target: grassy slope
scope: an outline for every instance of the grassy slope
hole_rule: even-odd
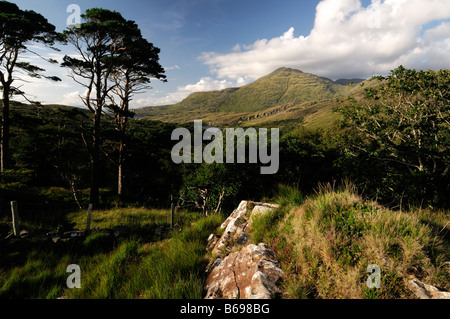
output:
[[[202,119],[210,125],[222,126],[227,125],[235,125],[248,121],[245,119],[285,106],[290,109],[290,113],[286,112],[273,118],[274,114],[268,116],[267,123],[278,123],[286,120],[290,121],[302,119],[304,114],[319,109],[322,104],[334,100],[338,97],[343,97],[357,91],[359,86],[340,85],[330,80],[296,70],[285,68],[281,68],[270,74],[259,79],[252,83],[239,88],[233,88],[220,91],[194,93],[178,104],[167,106],[142,108],[135,110],[138,117],[173,122],[183,123],[190,122],[195,119]],[[314,104],[315,107],[308,111],[311,102],[318,102],[319,105]]]
[[[67,298],[121,298],[125,299],[146,298],[182,298],[197,299],[202,298],[204,274],[206,265],[205,250],[208,235],[216,230],[223,220],[222,216],[217,215],[206,218],[200,218],[199,214],[184,212],[177,213],[177,223],[180,227],[169,233],[161,232],[161,226],[167,227],[170,216],[170,211],[138,208],[128,208],[93,212],[92,227],[111,227],[117,225],[126,225],[132,228],[132,235],[113,240],[100,232],[93,232],[81,242],[73,242],[53,244],[35,242],[1,246],[0,263],[0,298],[57,298],[63,296]],[[66,289],[66,280],[69,275],[65,270],[69,264],[79,264],[81,271],[81,289]],[[76,227],[83,229],[85,224],[85,212],[78,212],[68,215],[69,221],[75,223]]]
[[[317,195],[303,200],[296,190],[289,189],[279,199],[285,209],[262,218],[255,223],[253,237],[255,241],[263,240],[275,249],[286,275],[284,282],[284,298],[344,298],[349,299],[358,298],[378,299],[409,298],[414,297],[406,287],[406,280],[412,276],[448,291],[450,287],[450,249],[448,221],[450,217],[450,212],[435,212],[416,210],[408,212],[391,211],[371,201],[364,200],[350,188],[336,191],[329,188],[321,188]],[[368,276],[367,267],[372,264],[377,264],[381,269],[381,289],[368,289],[366,282]]]
[[[286,275],[283,285],[283,298],[408,298],[413,297],[405,287],[405,280],[410,276],[415,276],[425,282],[450,291],[449,258],[450,250],[448,221],[450,217],[449,212],[435,212],[415,210],[410,212],[391,211],[371,201],[364,200],[350,188],[339,190],[323,188],[316,195],[305,198],[293,188],[282,188],[276,200],[283,208],[261,218],[255,218],[251,238],[256,243],[263,241],[274,249]],[[49,244],[33,243],[23,245],[20,250],[15,246],[2,246],[0,257],[0,298],[56,298],[62,296],[69,298],[203,298],[204,269],[208,261],[205,254],[206,240],[210,233],[219,232],[218,227],[223,220],[222,216],[201,217],[197,214],[180,212],[177,216],[181,227],[169,233],[161,232],[160,227],[168,226],[170,211],[138,208],[126,208],[93,212],[92,227],[108,228],[117,225],[127,225],[133,229],[132,235],[113,241],[101,233],[93,233],[78,244],[70,243]],[[64,287],[67,278],[66,267],[70,264],[79,264],[82,271],[82,288],[70,290]],[[381,268],[381,289],[368,289],[365,283],[368,275],[366,271],[369,264],[378,264]],[[85,211],[68,215],[68,220],[75,224],[75,228],[83,228],[86,221]]]

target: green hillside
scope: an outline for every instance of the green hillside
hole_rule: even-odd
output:
[[[239,114],[245,116],[255,112],[266,110],[273,107],[289,104],[298,104],[315,101],[315,102],[333,99],[350,94],[357,90],[358,86],[349,84],[353,80],[340,80],[335,82],[329,79],[289,68],[280,68],[272,73],[240,88],[231,88],[219,91],[203,92],[195,92],[182,101],[174,105],[155,107],[149,107],[135,110],[138,117],[148,117],[162,120],[184,122],[200,117],[203,119],[208,117],[208,113],[226,113],[234,118]],[[354,80],[355,84],[362,80]],[[345,85],[339,83],[347,83]]]

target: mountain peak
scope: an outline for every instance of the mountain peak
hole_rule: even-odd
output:
[[[301,70],[289,68],[287,67],[281,67],[279,68],[270,74],[282,73],[287,72],[292,73],[290,72],[301,73],[305,73],[301,71]]]
[[[316,75],[300,71],[292,68],[282,67],[265,76],[258,79],[251,83],[238,88],[230,88],[219,91],[201,92],[194,93],[178,104],[183,110],[192,109],[196,109],[211,110],[215,112],[252,112],[266,109],[274,106],[287,104],[292,102],[297,103],[312,101],[320,101],[335,98],[344,94],[347,88],[334,82],[329,79],[320,77]]]

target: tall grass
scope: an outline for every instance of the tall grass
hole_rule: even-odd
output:
[[[133,208],[115,208],[107,210],[100,210],[92,212],[91,223],[91,228],[98,227],[103,229],[106,228],[111,228],[118,225],[126,225],[132,228],[139,228],[148,225],[166,225],[170,224],[171,214],[169,210],[161,209],[152,209],[131,207]],[[74,224],[74,228],[79,229],[84,229],[86,226],[87,216],[86,212],[74,212],[68,215],[68,219]],[[179,224],[188,223],[200,217],[200,214],[182,211],[178,211],[175,216],[175,222]]]
[[[134,298],[169,299],[195,299],[202,298],[204,277],[204,272],[207,262],[205,256],[206,240],[209,234],[214,231],[222,223],[223,219],[219,214],[200,219],[181,231],[174,230],[167,240],[151,243],[145,243],[135,240],[124,242],[116,249],[106,256],[86,275],[81,289],[68,291],[68,298],[118,298],[123,299]]]
[[[146,233],[142,229],[148,232],[156,231],[155,225],[167,226],[168,211],[137,209],[115,209],[108,211],[102,211],[93,213],[93,227],[109,228],[119,224],[128,226],[134,230],[141,230],[129,236],[114,240],[103,232],[93,232],[82,241],[54,244],[46,243],[23,243],[23,246],[12,246],[2,247],[0,258],[0,298],[86,298],[109,299],[119,298],[123,299],[136,298],[202,298],[207,238],[223,222],[223,216],[217,215],[201,218],[199,214],[184,212],[178,214],[178,227],[167,234],[165,238]],[[69,264],[78,264],[81,270],[81,289],[68,289],[66,285],[67,276],[71,275],[65,271]],[[75,213],[68,217],[77,225],[85,227],[84,213]]]
[[[291,209],[277,225],[276,236],[267,235],[265,239],[275,249],[286,273],[286,278],[284,282],[285,298],[413,298],[405,284],[407,279],[412,276],[447,290],[450,290],[450,276],[445,262],[449,262],[448,247],[443,234],[450,229],[443,223],[449,220],[449,214],[442,211],[437,219],[428,214],[425,223],[422,211],[400,212],[386,209],[373,202],[363,200],[351,185],[337,190],[328,185],[320,188],[316,195],[305,200],[303,204]],[[366,284],[368,275],[367,266],[375,264],[381,268],[381,289],[369,289]],[[434,229],[429,225],[433,223],[438,226]]]

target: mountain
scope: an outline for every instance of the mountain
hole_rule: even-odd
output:
[[[280,68],[272,73],[240,88],[231,88],[220,91],[201,93],[194,93],[184,100],[179,105],[185,108],[199,108],[204,109],[209,108],[214,111],[218,112],[223,111],[250,111],[258,111],[278,105],[294,102],[298,103],[300,102],[324,100],[343,95],[348,90],[345,86],[335,83],[328,79],[319,77],[315,75],[288,68]]]
[[[289,68],[280,68],[270,74],[260,78],[254,82],[238,88],[230,88],[219,91],[201,92],[193,93],[181,102],[173,105],[141,108],[135,110],[137,118],[147,118],[167,121],[186,122],[196,119],[203,119],[218,125],[225,124],[235,124],[249,118],[271,115],[285,111],[287,107],[278,107],[288,105],[289,108],[295,106],[302,105],[302,110],[307,105],[311,106],[324,101],[328,101],[349,95],[359,89],[359,86],[354,84],[363,81],[359,79],[333,81],[327,78]]]

